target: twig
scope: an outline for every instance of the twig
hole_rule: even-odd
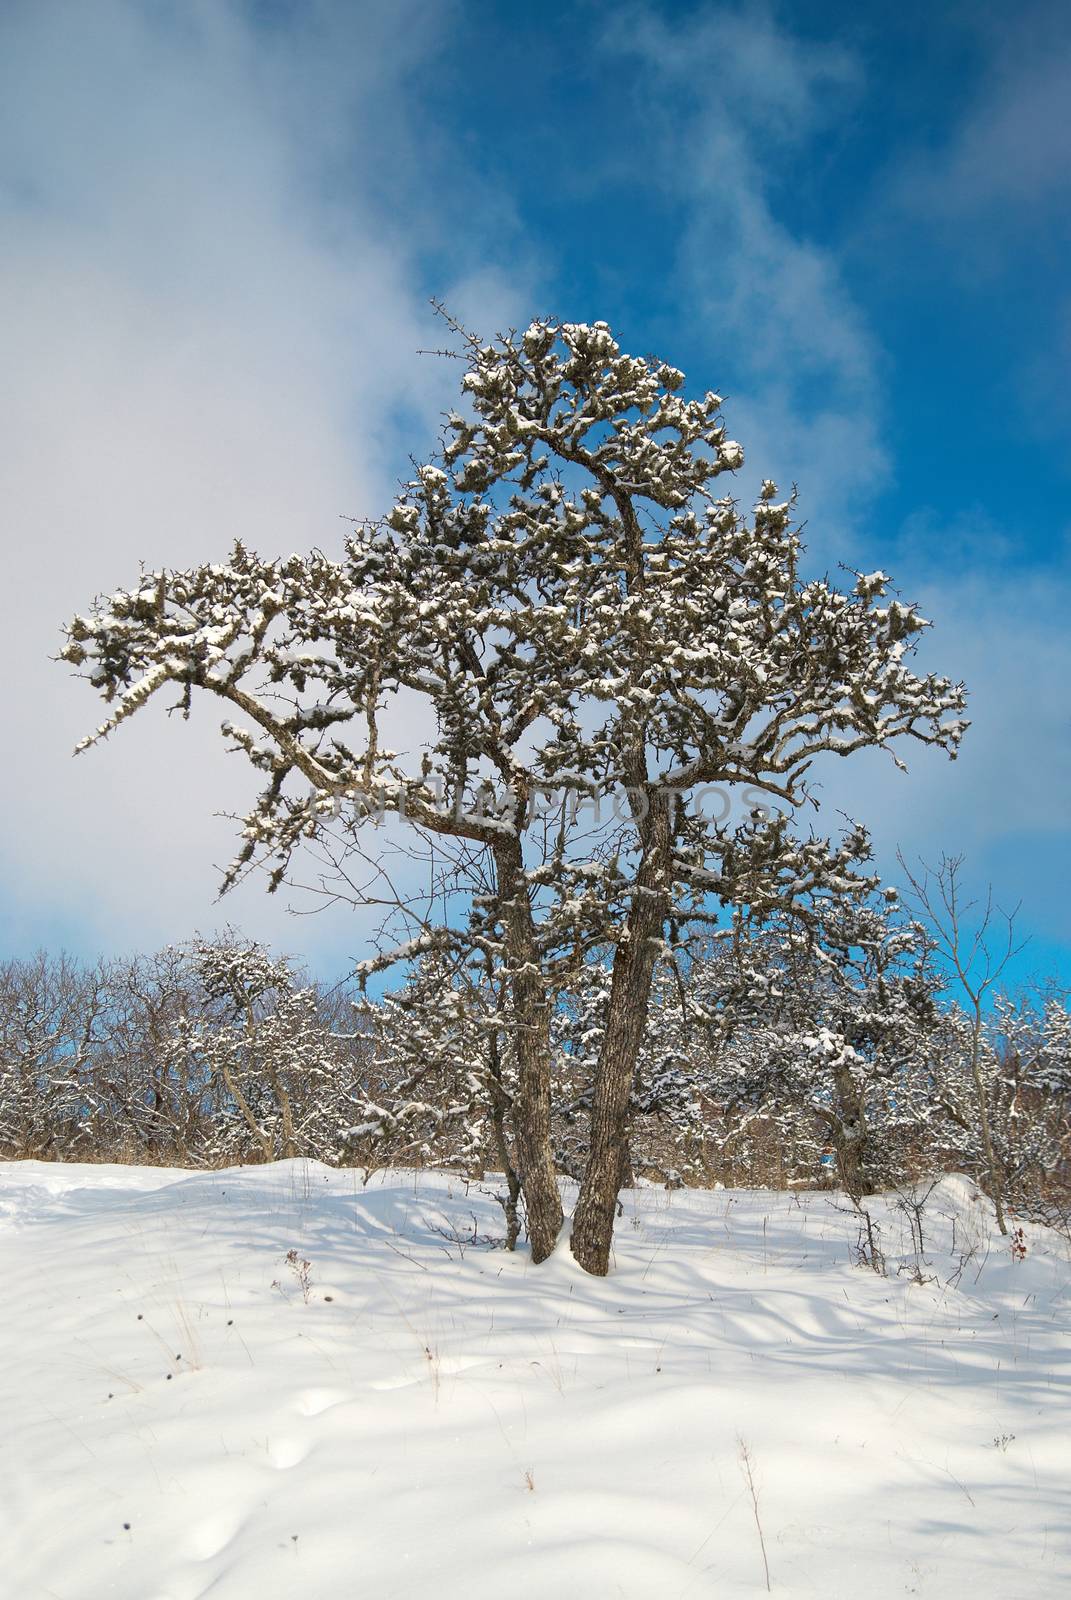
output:
[[[752,1464],[749,1448],[743,1437],[738,1435],[739,1457],[752,1505],[764,1567],[765,1581],[767,1592],[771,1591],[770,1575],[764,1537],[759,1512],[758,1497],[753,1475]]]

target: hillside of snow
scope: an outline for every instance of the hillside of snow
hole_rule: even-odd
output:
[[[1071,1267],[1066,1241],[1028,1223],[1022,1260],[990,1226],[990,1210],[964,1179],[945,1179],[924,1207],[922,1258],[915,1257],[909,1214],[891,1198],[873,1202],[887,1276],[855,1263],[859,1223],[837,1195],[638,1189],[624,1195],[612,1276],[587,1279],[563,1249],[543,1267],[494,1247],[502,1217],[488,1189],[432,1173],[355,1174],[300,1161],[214,1173],[33,1163],[0,1164],[0,1258],[3,1264],[0,1594],[10,1600],[319,1600],[337,1596],[682,1600],[766,1593],[787,1597],[1056,1596],[1071,1592],[1068,1483],[1071,1475]]]

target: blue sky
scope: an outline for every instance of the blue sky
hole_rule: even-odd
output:
[[[825,778],[827,802],[868,820],[891,875],[895,853],[965,852],[971,879],[1014,905],[1033,941],[1019,968],[1071,972],[1071,767],[1068,519],[1071,181],[1071,12],[1059,5],[759,6],[452,3],[331,4],[14,0],[0,18],[0,275],[8,315],[0,341],[0,421],[5,439],[4,739],[9,755],[0,850],[0,952],[62,942],[86,952],[152,944],[232,919],[331,970],[364,950],[361,920],[334,914],[295,921],[251,887],[221,909],[212,900],[233,827],[212,815],[248,803],[248,777],[218,749],[209,712],[181,731],[156,718],[74,765],[67,751],[98,715],[90,694],[49,661],[61,621],[95,592],[131,580],[140,560],[174,564],[222,553],[237,534],[270,551],[337,542],[339,513],[380,511],[409,455],[429,452],[456,372],[415,352],[440,340],[426,297],[438,293],[481,331],[542,314],[609,320],[626,346],[656,352],[727,396],[726,417],[749,455],[741,492],[765,474],[797,486],[814,562],[884,566],[935,621],[927,657],[970,685],[975,726],[956,765],[921,751],[905,779],[884,763],[841,764]]]

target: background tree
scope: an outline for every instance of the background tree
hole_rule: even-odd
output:
[[[930,945],[921,927],[900,915],[894,891],[881,890],[864,900],[830,901],[806,925],[787,917],[753,929],[741,915],[683,970],[666,973],[656,985],[636,1091],[636,1114],[659,1116],[678,1131],[686,1170],[724,1173],[727,1146],[748,1181],[769,1181],[772,1145],[782,1154],[785,1174],[813,1183],[824,1151],[832,1158],[840,1183],[855,1201],[894,1176],[895,1130],[915,1107],[904,1088],[917,1061],[928,1059],[928,1039],[937,1024],[940,978],[932,967]]]
[[[297,1154],[335,1163],[434,1165],[484,1177],[493,1168],[511,1247],[523,1223],[510,1136],[517,1079],[510,1007],[493,967],[429,954],[416,963],[401,991],[372,1001],[344,982],[326,993],[300,982],[287,963],[230,934],[136,958],[90,963],[40,954],[0,966],[0,1156],[218,1166],[274,1158],[286,1149],[280,1087],[289,1105],[290,1146]],[[1002,1198],[1020,1214],[1067,1228],[1071,1190],[1071,1024],[1064,992],[1052,987],[993,997],[976,1041],[974,1016],[943,992],[929,939],[882,895],[850,911],[861,943],[823,946],[824,928],[753,927],[743,915],[682,955],[663,953],[657,961],[630,1105],[627,1169],[662,1182],[782,1187],[839,1181],[852,1197],[961,1170],[991,1183],[977,1107],[980,1079]],[[558,988],[552,1022],[552,1141],[556,1171],[581,1180],[588,1157],[589,1113],[603,1037],[613,952],[607,950],[572,967]],[[252,1031],[233,992],[237,972],[240,995],[252,997]],[[225,978],[222,986],[202,981],[206,965]],[[226,1082],[240,1089],[248,1119]]]
[[[508,1011],[503,1009],[503,985],[490,963],[480,958],[463,964],[435,953],[422,957],[402,990],[361,1006],[361,1017],[368,1023],[369,1062],[360,1123],[349,1132],[351,1146],[369,1165],[371,1151],[389,1149],[390,1160],[449,1165],[482,1177],[489,1166],[503,1173],[504,1189],[498,1196],[506,1217],[506,1248],[513,1249],[520,1231],[520,1184],[510,1153],[509,1126],[516,1090],[516,1063]]]
[[[175,1041],[198,1006],[189,950],[171,945],[151,955],[111,960],[102,967],[102,1008],[92,1072],[93,1123],[91,1144],[115,1157],[125,1151],[138,1160],[196,1162],[209,1139],[215,1109],[211,1083],[195,1061],[176,1052]]]
[[[336,1119],[343,1069],[338,1047],[343,1041],[324,1026],[315,990],[298,982],[288,960],[276,958],[259,942],[244,940],[229,931],[218,939],[194,941],[192,957],[202,1003],[198,1016],[175,1034],[177,1049],[202,1060],[206,1077],[221,1086],[228,1106],[236,1113],[266,1161],[297,1156],[308,1144],[308,1134],[320,1118],[322,1098],[333,1101]],[[320,1128],[320,1148],[330,1131]]]
[[[440,461],[420,468],[385,520],[356,527],[343,555],[264,560],[237,544],[228,562],[146,575],[70,623],[63,659],[83,667],[112,710],[81,748],[100,740],[170,684],[187,707],[195,689],[227,704],[226,736],[265,780],[228,881],[265,856],[280,883],[300,842],[324,834],[341,800],[350,808],[342,826],[357,841],[372,812],[401,812],[431,848],[445,838],[477,860],[486,890],[419,910],[400,896],[397,911],[412,923],[399,960],[433,949],[484,957],[507,992],[516,1077],[511,1130],[534,1258],[551,1253],[563,1223],[551,1138],[551,1022],[558,979],[589,949],[611,952],[602,1041],[591,1097],[588,1154],[572,1226],[572,1252],[589,1272],[606,1272],[627,1144],[629,1113],[656,958],[710,929],[726,906],[804,915],[813,898],[865,895],[850,849],[799,835],[765,804],[800,805],[813,759],[912,737],[954,751],[964,729],[962,686],[907,665],[924,619],[889,592],[885,574],[858,575],[850,593],[803,574],[791,505],[767,482],[750,520],[716,483],[742,463],[741,448],[726,436],[719,395],[683,398],[683,374],[662,362],[623,354],[607,327],[542,321],[485,345],[454,326],[466,363],[467,412],[450,414]],[[566,816],[569,797],[625,795],[614,852],[579,852]],[[416,760],[391,749],[390,724],[399,693],[424,700],[436,731]],[[747,788],[754,810],[731,829],[684,802],[708,783]],[[546,793],[561,797],[560,826],[547,824]]]
[[[68,1145],[77,1133],[90,1127],[101,1096],[89,1070],[101,1032],[103,1003],[101,968],[82,966],[63,953],[55,959],[40,951],[28,960],[0,963],[0,1146],[20,1156],[46,1156]]]
[[[1004,1216],[1001,1163],[994,1145],[984,1067],[985,1027],[984,1006],[1015,952],[1014,913],[1002,913],[993,905],[991,889],[981,905],[964,897],[961,872],[964,858],[943,856],[935,870],[924,865],[913,873],[901,855],[900,860],[916,903],[932,931],[936,947],[965,1000],[970,1018],[969,1070],[991,1197],[1001,1234],[1008,1232]]]

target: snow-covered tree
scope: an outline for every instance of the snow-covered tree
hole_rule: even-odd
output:
[[[677,1130],[683,1168],[707,1172],[731,1145],[735,1169],[753,1177],[750,1144],[759,1143],[762,1160],[778,1149],[789,1172],[814,1179],[820,1153],[827,1148],[844,1189],[857,1198],[891,1175],[891,1151],[908,1108],[904,1075],[926,1055],[926,1041],[936,1022],[936,998],[940,985],[923,928],[899,914],[894,892],[876,889],[869,897],[819,902],[805,926],[788,916],[774,917],[758,928],[739,915],[687,969],[667,973],[656,987],[638,1083],[637,1108],[654,1110]],[[862,856],[868,846],[861,834],[856,842]]]
[[[934,967],[932,945],[920,923],[900,915],[895,891],[887,889],[862,902],[834,904],[814,939],[784,930],[785,978],[794,988],[794,1010],[806,1061],[798,1073],[808,1106],[822,1124],[843,1187],[856,1200],[893,1175],[890,1166],[895,1128],[912,1114],[905,1083],[936,1021],[936,1001],[943,982]]]
[[[1040,999],[1025,992],[1014,998],[996,994],[991,1008],[979,1017],[972,1004],[964,1008],[952,1000],[942,1005],[937,1024],[909,1079],[908,1100],[926,1134],[924,1163],[928,1170],[965,1169],[1011,1204],[1036,1213],[1049,1191],[1060,1193],[1065,1218],[1067,1179],[1071,1168],[1071,1020],[1064,997],[1051,993]]]
[[[179,1055],[174,1048],[175,1037],[198,1008],[197,987],[187,948],[170,945],[151,955],[109,960],[102,972],[102,1007],[92,1065],[93,1101],[89,1136],[93,1149],[116,1155],[131,1150],[137,1159],[178,1159],[184,1163],[197,1161],[211,1141],[209,1131],[216,1108],[212,1082],[195,1059]]]
[[[41,952],[28,960],[0,963],[0,1149],[19,1156],[45,1155],[69,1142],[74,1131],[88,1127],[98,1102],[98,1093],[89,1070],[102,1027],[102,976],[99,968],[84,968],[64,954],[54,959]]]
[[[934,944],[971,1017],[970,1071],[975,1093],[975,1113],[985,1161],[987,1180],[1001,1234],[1007,1233],[1003,1204],[1001,1161],[993,1141],[984,1063],[986,1036],[984,1006],[1015,952],[1014,913],[1007,914],[994,907],[991,887],[982,903],[966,898],[962,874],[963,858],[943,856],[934,869],[921,862],[918,870],[909,869],[901,854],[900,858],[914,901],[932,933]]]
[[[989,1031],[992,1053],[1000,1067],[992,1076],[992,1122],[1003,1158],[1004,1186],[1010,1195],[1044,1198],[1051,1192],[1062,1193],[1061,1220],[1067,1224],[1066,1181],[1071,1172],[1071,1018],[1066,995],[1050,990],[1046,993],[997,998]]]
[[[396,1160],[460,1167],[482,1177],[488,1165],[502,1172],[505,1188],[500,1198],[507,1219],[507,1246],[512,1249],[519,1233],[519,1181],[510,1152],[508,1129],[516,1087],[516,1062],[509,1011],[503,1008],[503,985],[486,959],[460,964],[433,952],[420,958],[405,987],[375,1003],[366,1000],[359,1008],[368,1025],[368,1065],[359,1122],[349,1133],[352,1148],[360,1150],[364,1141]]]
[[[742,449],[727,436],[717,393],[685,398],[683,374],[661,361],[624,355],[607,326],[544,321],[486,344],[461,332],[466,411],[450,415],[440,459],[420,468],[386,519],[355,528],[343,554],[263,559],[239,543],[226,562],[148,574],[70,623],[63,657],[85,671],[112,709],[82,747],[95,743],[172,685],[186,707],[197,690],[226,704],[225,735],[264,780],[230,882],[253,860],[269,857],[278,883],[302,840],[323,838],[342,804],[342,829],[356,849],[375,812],[402,813],[421,838],[461,853],[461,876],[475,860],[484,887],[465,902],[448,894],[420,909],[397,897],[413,924],[399,959],[432,950],[487,959],[507,993],[516,1075],[510,1126],[534,1258],[550,1254],[563,1222],[551,1133],[552,1017],[562,974],[592,949],[610,952],[610,978],[591,1098],[587,1159],[572,1228],[573,1255],[590,1272],[605,1273],[655,961],[707,931],[723,905],[807,915],[811,899],[864,894],[850,848],[800,834],[768,805],[802,803],[812,761],[910,737],[954,752],[964,729],[962,687],[908,664],[925,620],[892,593],[884,573],[859,574],[848,592],[802,573],[792,505],[768,482],[748,518],[717,481],[741,466]],[[570,801],[625,796],[613,849],[586,853],[569,821]],[[423,700],[435,732],[412,760],[392,748],[398,695]],[[686,802],[709,783],[748,792],[748,815],[730,827]]]
[[[337,1128],[342,1072],[337,1038],[322,1023],[314,990],[297,983],[288,960],[276,958],[261,944],[228,934],[214,940],[196,940],[191,952],[200,985],[202,1005],[196,1016],[182,1018],[166,1048],[186,1061],[201,1061],[205,1077],[222,1088],[223,1108],[254,1141],[265,1161],[298,1155],[315,1129],[320,1152],[339,1154],[341,1128]],[[226,1152],[228,1119],[222,1117],[216,1132],[217,1152]],[[336,1124],[333,1138],[330,1113],[324,1127],[323,1100],[330,1102]]]

